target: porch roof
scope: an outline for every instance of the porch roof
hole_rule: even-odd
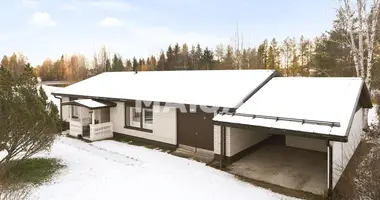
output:
[[[359,107],[368,108],[372,107],[368,91],[362,79],[358,78],[326,78],[284,77],[277,77],[272,79],[233,113],[219,114],[213,118],[215,124],[230,126],[265,128],[279,130],[283,134],[297,134],[306,137],[314,137],[346,142],[355,114]]]
[[[64,105],[72,105],[85,107],[91,110],[94,109],[106,108],[111,107],[115,107],[116,105],[115,103],[108,101],[102,101],[90,99],[77,99],[79,100],[74,100],[67,102],[61,104]]]

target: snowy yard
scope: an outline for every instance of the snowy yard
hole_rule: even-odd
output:
[[[67,200],[65,199],[76,200],[133,199],[179,199],[220,199],[237,199],[241,200],[248,199],[292,199],[241,181],[227,173],[208,167],[204,164],[146,148],[113,141],[103,141],[91,143],[86,143],[78,140],[65,137],[61,137],[53,146],[51,152],[38,155],[45,157],[52,157],[61,159],[67,167],[54,177],[53,181],[35,189],[33,196],[43,200]]]
[[[260,199],[264,200],[275,199],[293,199],[241,181],[229,174],[188,159],[176,157],[166,153],[150,149],[109,140],[91,143],[86,143],[78,140],[65,137],[61,137],[55,143],[49,153],[42,153],[37,156],[59,158],[67,166],[56,175],[51,182],[34,189],[33,196],[41,200],[64,200],[68,199],[73,200],[131,199],[217,199],[221,200],[226,199]],[[60,88],[49,86],[43,86],[49,98],[55,102],[59,109],[59,100],[52,97],[50,93]],[[374,123],[376,115],[373,108],[369,114],[369,121]]]

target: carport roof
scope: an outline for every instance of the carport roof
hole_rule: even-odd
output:
[[[216,124],[224,124],[244,126],[264,127],[301,133],[311,137],[316,137],[329,138],[333,140],[346,141],[358,103],[364,108],[368,108],[372,107],[369,95],[364,83],[361,78],[323,78],[289,77],[277,77],[272,79],[250,98],[232,114],[219,114],[213,119]]]

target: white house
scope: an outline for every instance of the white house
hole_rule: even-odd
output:
[[[115,137],[126,137],[173,148],[184,147],[192,147],[195,151],[199,150],[211,152],[220,165],[235,174],[294,189],[315,193],[321,193],[334,188],[360,141],[363,121],[362,116],[363,108],[372,107],[368,91],[360,78],[298,78],[282,77],[274,70],[217,70],[215,71],[117,72],[104,73],[64,88],[52,94],[61,99],[61,117],[70,123],[70,135],[76,136],[80,135],[91,141]],[[267,160],[268,156],[276,159]],[[269,173],[263,177],[264,171]]]

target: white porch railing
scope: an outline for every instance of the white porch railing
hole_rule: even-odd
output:
[[[90,124],[90,138],[88,138],[92,141],[99,140],[110,138],[114,137],[113,136],[113,126],[112,122],[105,122],[107,123],[94,124]]]
[[[70,128],[69,135],[76,137],[79,135],[82,135],[83,129],[83,127],[80,121],[70,120]]]

